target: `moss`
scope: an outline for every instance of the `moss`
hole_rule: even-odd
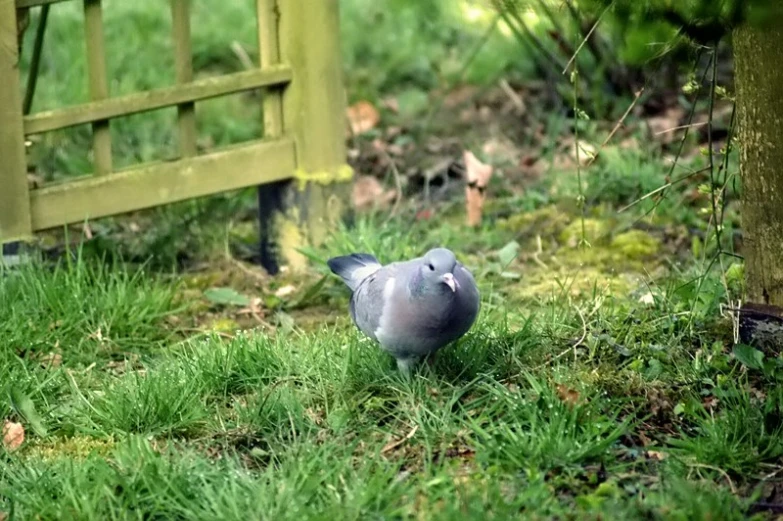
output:
[[[511,231],[523,236],[532,235],[539,235],[543,237],[552,236],[557,236],[568,224],[572,218],[568,213],[564,211],[556,205],[550,205],[531,212],[517,214],[498,221],[498,227],[503,230]]]
[[[344,182],[349,182],[353,180],[354,171],[350,165],[344,164],[331,171],[321,171],[309,172],[302,169],[295,170],[293,178],[297,181],[297,186],[299,190],[303,190],[308,183],[313,183],[325,185],[333,183]]]
[[[82,460],[93,454],[104,456],[108,454],[114,447],[116,443],[113,438],[105,438],[101,439],[83,436],[75,436],[77,437],[57,438],[30,445],[25,452],[25,456],[42,459],[48,461],[56,460],[62,458]]]
[[[583,236],[591,246],[596,246],[606,244],[608,236],[612,229],[613,223],[607,220],[601,220],[593,218],[585,218],[583,224],[582,219],[577,218],[564,228],[558,236],[558,241],[562,244],[569,247],[576,247],[579,243]]]
[[[209,330],[218,332],[231,333],[236,331],[242,329],[240,325],[234,320],[230,318],[226,317],[222,317],[216,319],[212,321],[206,326]]]
[[[632,274],[608,272],[596,267],[583,264],[579,269],[574,266],[566,266],[556,269],[542,269],[526,270],[522,283],[507,286],[505,290],[512,300],[530,301],[555,296],[586,297],[594,294],[597,288],[599,293],[612,294],[627,294],[641,283],[640,277]]]
[[[655,255],[660,251],[661,245],[661,241],[648,233],[641,230],[631,230],[626,232],[616,235],[611,242],[610,247],[614,252],[629,260],[643,260]]]

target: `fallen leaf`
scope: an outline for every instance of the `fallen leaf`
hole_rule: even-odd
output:
[[[51,352],[42,356],[41,356],[40,360],[42,365],[47,368],[56,368],[62,366],[62,357],[59,353]]]
[[[226,287],[216,287],[214,288],[210,288],[204,291],[204,297],[208,299],[212,303],[225,305],[248,306],[252,303],[250,298],[238,292],[232,288]]]
[[[644,294],[638,299],[638,302],[647,305],[654,305],[655,301],[655,299],[652,293],[648,292]]]
[[[94,236],[92,229],[87,222],[82,225],[82,231],[84,235],[84,236],[87,240],[91,240],[95,237]]]
[[[360,210],[371,208],[381,208],[386,207],[391,204],[397,195],[397,191],[392,189],[388,190],[384,189],[380,182],[373,176],[363,175],[357,177],[352,188],[352,199],[354,207]]]
[[[8,514],[2,511],[0,511],[0,521],[6,521],[7,519]]]
[[[431,209],[427,208],[419,211],[416,214],[416,220],[428,220],[432,218],[434,213]]]
[[[388,443],[382,448],[381,453],[386,453],[402,445],[405,441],[409,440],[414,436],[418,429],[418,425],[415,425],[409,433],[404,437],[398,440],[394,441]]]
[[[468,226],[477,226],[481,223],[483,207],[486,195],[486,189],[493,172],[493,166],[482,162],[470,151],[465,150],[463,156],[465,167],[467,220]]]
[[[577,159],[577,147],[578,149],[578,162],[580,166],[585,167],[596,155],[597,151],[594,145],[584,140],[578,140],[570,145],[570,151],[571,157],[576,163]]]
[[[717,408],[719,401],[718,397],[712,396],[708,396],[703,399],[702,404],[704,408],[711,412]]]
[[[657,451],[646,451],[646,455],[648,459],[657,460],[655,461],[660,461],[666,458],[667,455],[665,453]]]
[[[647,124],[654,138],[664,144],[668,144],[672,142],[677,135],[677,130],[683,130],[679,126],[684,114],[683,108],[677,106],[670,107],[660,115],[650,117],[646,119]]]
[[[501,264],[504,268],[511,264],[516,258],[519,252],[520,246],[516,241],[511,241],[498,251],[497,253]]]
[[[286,285],[279,288],[275,291],[275,296],[282,298],[295,292],[296,288],[292,285]]]
[[[19,423],[12,422],[5,419],[2,431],[3,435],[3,445],[8,451],[13,451],[19,448],[25,440],[25,434],[24,427]]]
[[[448,93],[443,100],[443,108],[452,109],[458,106],[467,103],[478,94],[478,88],[469,85],[465,85],[456,88]]]
[[[482,147],[482,153],[493,161],[499,162],[518,163],[519,161],[520,152],[513,142],[507,139],[501,138],[492,138],[485,142]]]
[[[361,100],[347,108],[347,116],[350,122],[351,130],[354,135],[358,135],[373,129],[380,121],[380,115],[377,109],[368,101]]]
[[[562,384],[557,384],[556,388],[558,397],[565,403],[570,406],[577,405],[580,399],[580,395],[578,391],[572,389]]]
[[[381,105],[391,111],[395,113],[399,113],[399,103],[397,99],[393,97],[388,97],[381,100]]]
[[[96,331],[88,335],[88,339],[93,339],[99,341],[97,342],[102,342],[104,337],[103,338],[102,329],[99,327]]]

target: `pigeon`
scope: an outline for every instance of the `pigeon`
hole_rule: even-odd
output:
[[[476,283],[470,271],[458,262],[454,253],[446,248],[433,248],[422,257],[383,265],[372,254],[358,253],[331,258],[326,262],[332,272],[340,277],[352,292],[349,305],[350,316],[358,329],[396,359],[398,369],[406,375],[418,361],[463,336],[473,326],[480,308],[480,297]]]

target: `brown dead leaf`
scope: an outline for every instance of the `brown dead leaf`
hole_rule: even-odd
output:
[[[40,361],[43,366],[47,368],[59,368],[62,364],[62,357],[60,353],[50,352],[40,357]]]
[[[87,222],[82,225],[82,231],[84,235],[84,237],[88,240],[92,240],[94,236],[94,235],[90,226]]]
[[[706,410],[711,412],[716,409],[719,403],[719,399],[714,396],[708,396],[703,399],[702,404]]]
[[[399,113],[399,103],[397,99],[398,98],[390,97],[382,99],[381,104],[382,106],[395,113]]]
[[[381,452],[383,454],[388,452],[402,445],[405,441],[409,440],[414,436],[418,429],[418,425],[415,425],[409,433],[404,437],[398,440],[387,443],[382,449]]]
[[[477,226],[481,223],[483,207],[486,195],[486,189],[493,172],[493,166],[488,164],[483,163],[470,151],[463,151],[463,157],[465,165],[467,221],[468,226]]]
[[[99,327],[96,331],[88,335],[88,339],[93,339],[98,341],[99,342],[103,342],[104,338],[102,333],[102,329]]]
[[[371,208],[384,208],[391,204],[397,196],[396,190],[390,189],[388,190],[384,189],[380,182],[373,176],[364,175],[356,177],[352,190],[352,200],[355,208],[361,210]]]
[[[297,289],[292,285],[286,285],[279,288],[275,291],[275,296],[279,298],[282,298],[291,294]]]
[[[3,435],[3,446],[9,451],[13,451],[19,448],[25,440],[25,434],[24,427],[19,423],[12,422],[8,420],[4,420],[4,423],[2,431]]]
[[[8,514],[2,511],[0,511],[0,521],[6,521],[7,519]]]
[[[597,150],[595,146],[588,142],[583,140],[579,140],[569,144],[570,155],[574,162],[578,162],[580,166],[584,167],[588,165],[597,154]],[[578,155],[577,152],[577,146],[578,148]]]
[[[665,459],[667,455],[665,453],[657,451],[646,451],[645,453],[648,459],[659,461]]]
[[[573,406],[578,404],[580,400],[580,396],[579,392],[566,386],[562,384],[557,384],[556,388],[558,397],[565,403],[570,406]]]
[[[468,102],[478,94],[478,88],[469,85],[465,85],[457,88],[448,93],[445,97],[443,103],[443,108],[451,109]]]
[[[678,106],[672,106],[659,115],[647,118],[646,122],[654,139],[658,140],[663,144],[668,144],[675,140],[680,122],[684,115],[684,110]]]
[[[501,162],[516,163],[519,161],[520,153],[519,149],[509,139],[500,137],[490,139],[483,144],[482,149],[483,154],[494,162]]]
[[[347,108],[347,115],[353,135],[358,135],[373,129],[380,121],[380,115],[377,109],[368,101],[362,100]]]

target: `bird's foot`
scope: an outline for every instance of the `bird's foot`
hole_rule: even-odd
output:
[[[397,366],[400,372],[404,375],[409,378],[411,376],[411,372],[415,365],[417,360],[414,358],[401,358],[397,360]]]

